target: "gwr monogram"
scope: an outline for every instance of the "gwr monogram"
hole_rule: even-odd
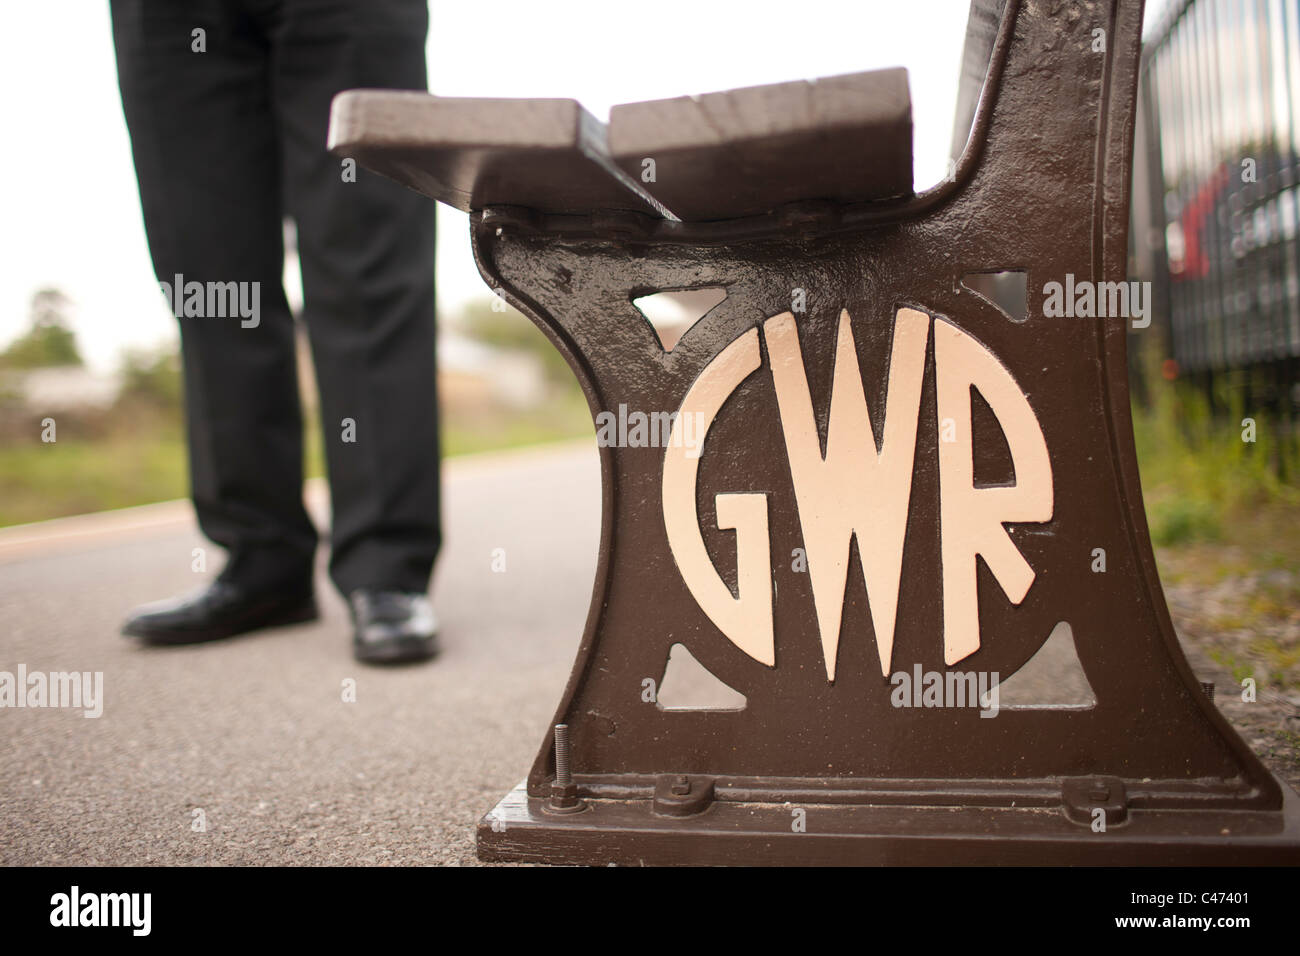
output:
[[[840,314],[825,451],[823,455],[794,317],[788,311],[767,319],[763,326],[813,594],[827,679],[834,681],[851,540],[856,533],[882,674],[889,675],[928,340],[933,324],[937,417],[942,434],[938,445],[944,657],[951,666],[980,648],[976,556],[982,556],[1011,603],[1022,603],[1036,575],[1005,530],[1005,522],[1047,522],[1053,515],[1053,481],[1047,446],[1036,415],[1009,371],[987,348],[945,318],[902,307],[896,314],[884,412],[868,410],[848,310]],[[700,456],[686,456],[681,442],[671,442],[665,455],[662,485],[663,512],[669,547],[692,597],[724,636],[753,659],[775,667],[775,644],[766,493],[720,493],[715,496],[718,528],[736,532],[737,592],[734,596],[710,560],[699,526],[695,495]],[[711,361],[683,398],[676,425],[698,413],[703,438],[731,393],[762,364],[758,327],[740,334]],[[973,386],[996,415],[1011,454],[1016,482],[1007,486],[975,486],[970,394]]]

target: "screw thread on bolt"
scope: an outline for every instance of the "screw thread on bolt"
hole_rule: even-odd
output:
[[[570,782],[568,724],[556,724],[554,730],[556,773],[555,783],[560,786],[567,786]]]
[[[1215,682],[1202,681],[1201,686],[1211,702],[1215,701]]]
[[[569,729],[567,724],[557,724],[554,728],[555,766],[556,772],[547,809],[559,813],[574,813],[585,809],[586,803],[577,796],[577,789],[572,780],[570,770]]]

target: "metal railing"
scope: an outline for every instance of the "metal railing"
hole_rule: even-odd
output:
[[[1168,337],[1166,354],[1176,360],[1178,371],[1210,384],[1224,372],[1250,371],[1253,382],[1268,382],[1276,398],[1285,398],[1295,387],[1300,356],[1300,264],[1297,247],[1300,219],[1300,4],[1297,0],[1177,0],[1147,35],[1142,66],[1134,193],[1134,271],[1156,283],[1158,317]]]

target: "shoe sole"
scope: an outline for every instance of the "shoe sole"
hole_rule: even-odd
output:
[[[312,622],[319,619],[319,611],[314,598],[298,606],[277,614],[269,618],[245,625],[231,625],[200,630],[156,631],[132,629],[129,624],[121,630],[124,635],[137,638],[141,643],[151,646],[177,646],[210,642],[261,630]]]
[[[354,646],[354,658],[359,662],[371,664],[398,664],[419,662],[431,659],[438,653],[437,640],[435,636],[430,638],[414,637],[402,637],[366,645]]]

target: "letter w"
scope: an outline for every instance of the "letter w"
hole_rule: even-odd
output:
[[[883,429],[872,429],[847,309],[840,315],[825,454],[822,449],[794,319],[788,311],[767,320],[764,328],[813,592],[828,680],[834,681],[851,542],[856,535],[882,674],[889,675],[895,627],[904,540],[908,517],[916,437],[930,318],[925,313],[904,307],[896,314]],[[884,432],[878,450],[874,431]],[[870,535],[869,547],[863,547],[862,535]]]

